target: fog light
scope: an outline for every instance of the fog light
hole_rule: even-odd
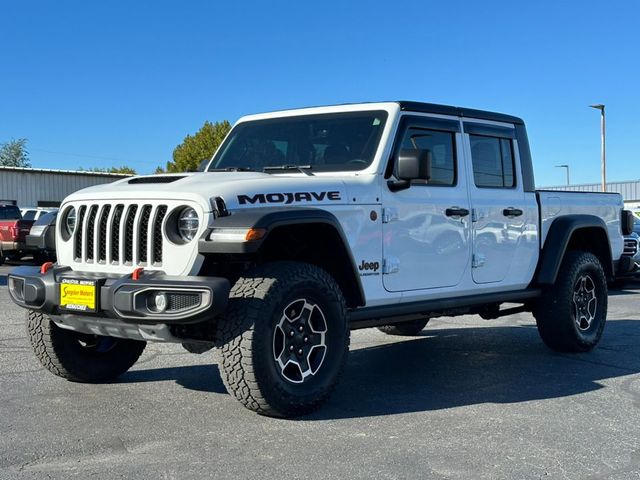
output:
[[[148,297],[147,306],[150,311],[156,313],[162,313],[167,309],[168,305],[168,299],[167,295],[163,292],[160,292],[153,294]]]

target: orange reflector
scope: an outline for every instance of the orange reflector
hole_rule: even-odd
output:
[[[139,280],[140,277],[144,269],[143,267],[139,267],[134,270],[132,274],[132,279],[136,281]]]
[[[46,262],[41,265],[40,273],[43,274],[44,274],[54,265],[53,262]]]
[[[259,240],[263,238],[266,232],[266,229],[258,228],[252,228],[247,231],[245,238],[245,241],[255,241]]]

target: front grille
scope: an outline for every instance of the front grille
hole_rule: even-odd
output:
[[[120,225],[124,208],[124,205],[116,205],[112,221],[110,226],[111,228],[111,262],[116,263],[120,263]]]
[[[99,245],[98,262],[106,262],[107,248],[106,250],[107,236],[107,230],[108,220],[111,209],[111,205],[106,205],[102,210],[99,223]]]
[[[167,207],[163,205],[163,206],[158,207],[155,217],[153,229],[153,253],[152,264],[160,264],[162,261],[163,253],[162,230],[162,223],[165,216],[167,212]]]
[[[167,205],[131,204],[119,204],[97,204],[81,205],[78,209],[76,230],[74,236],[74,251],[75,261],[79,263],[97,263],[101,264],[145,266],[149,265],[149,252],[153,252],[153,264],[161,267],[163,259],[163,244],[162,223],[167,211]]]
[[[145,205],[142,209],[141,217],[140,222],[140,239],[147,239],[148,235],[148,229],[151,211],[151,205]],[[140,245],[140,249],[139,260],[142,263],[147,263],[148,241],[142,241]]]
[[[137,205],[131,205],[128,209],[125,222],[124,245],[124,257],[125,263],[133,263],[134,233],[134,223],[138,207]]]
[[[92,262],[94,259],[94,255],[95,233],[95,220],[97,215],[98,207],[97,205],[90,206],[86,229],[87,249],[86,254],[86,258],[88,262]]]
[[[83,232],[84,218],[86,210],[86,206],[81,206],[78,211],[76,223],[76,228],[75,245],[74,250],[76,259],[81,259],[83,255],[83,244],[84,236]]]
[[[624,255],[635,256],[638,251],[638,240],[631,238],[629,238],[624,240],[624,248],[623,253]]]

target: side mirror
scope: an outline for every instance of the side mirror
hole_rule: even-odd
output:
[[[389,181],[388,185],[391,191],[396,191],[409,188],[412,180],[422,180],[429,181],[431,177],[432,154],[430,150],[410,149],[402,149],[397,156],[396,175],[400,180],[398,181]]]
[[[400,151],[397,160],[397,175],[399,179],[408,181],[415,180],[424,180],[428,181],[431,177],[431,165],[432,155],[430,150],[408,149]]]

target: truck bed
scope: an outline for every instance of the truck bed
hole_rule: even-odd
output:
[[[555,218],[562,215],[575,214],[593,215],[602,218],[607,226],[612,252],[612,258],[617,259],[623,254],[623,238],[621,232],[621,220],[620,213],[623,206],[623,200],[621,195],[617,193],[599,192],[586,192],[543,190],[536,190],[540,214],[541,232],[541,246],[544,246],[550,226]]]

